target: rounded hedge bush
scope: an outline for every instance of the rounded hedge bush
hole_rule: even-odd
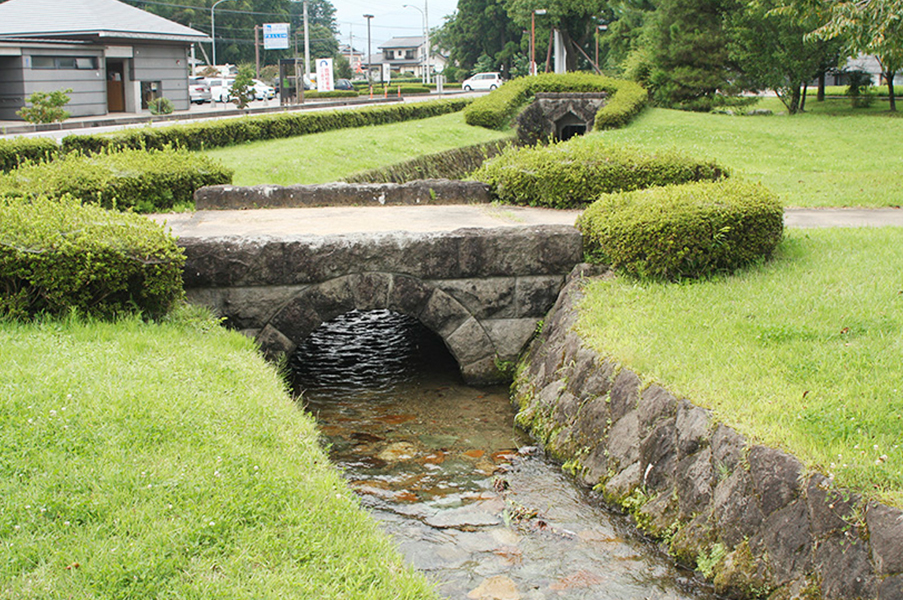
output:
[[[61,198],[0,198],[0,318],[27,319],[39,314],[60,315],[75,310],[81,314],[102,317],[138,312],[152,319],[164,315],[183,297],[182,274],[184,255],[173,238],[154,222],[136,214],[112,212],[94,205],[82,205],[78,199],[67,196]]]
[[[510,147],[472,173],[470,178],[489,184],[493,193],[500,201],[511,204],[560,208],[577,208],[589,204],[601,194],[704,180],[717,180],[727,175],[726,169],[711,161],[700,161],[675,152],[663,152],[651,153],[626,146],[605,143],[599,136],[577,137],[565,142],[525,147]]]
[[[776,195],[761,185],[733,180],[703,182],[604,195],[586,209],[576,224],[583,234],[587,254],[624,272],[640,277],[669,280],[700,277],[719,272],[728,272],[770,256],[783,237],[783,209]]]

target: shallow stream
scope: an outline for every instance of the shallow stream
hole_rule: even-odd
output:
[[[342,469],[364,505],[392,536],[409,563],[427,574],[445,597],[481,599],[714,599],[714,595],[688,572],[679,570],[654,546],[635,533],[626,517],[607,510],[596,496],[581,488],[516,429],[506,387],[476,388],[463,385],[455,363],[438,339],[412,319],[386,311],[354,312],[323,325],[303,344],[291,362],[295,387],[305,408],[317,418],[335,464]]]

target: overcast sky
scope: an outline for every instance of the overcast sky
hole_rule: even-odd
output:
[[[367,19],[363,18],[363,14],[372,14],[371,27],[371,44],[373,53],[378,52],[377,46],[395,36],[417,36],[423,34],[423,10],[428,13],[430,28],[434,28],[444,23],[444,17],[453,13],[457,5],[457,0],[391,0],[378,3],[366,0],[332,0],[340,32],[341,43],[349,43],[349,35],[353,33],[355,49],[367,52]],[[415,7],[420,11],[413,8],[404,8],[405,3]]]

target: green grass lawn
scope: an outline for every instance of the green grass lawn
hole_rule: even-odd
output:
[[[903,205],[903,118],[896,118],[887,111],[887,101],[876,101],[875,106],[866,110],[851,110],[847,100],[840,99],[817,103],[811,97],[807,102],[807,112],[792,116],[782,115],[746,117],[699,113],[662,109],[648,109],[626,128],[592,134],[647,149],[676,148],[699,158],[715,159],[732,170],[733,175],[761,182],[776,192],[786,206],[807,207],[882,207]],[[784,108],[776,98],[765,98],[757,105],[778,112]]]
[[[580,332],[597,350],[652,380],[714,411],[715,417],[764,443],[789,450],[811,466],[836,477],[836,482],[903,508],[903,304],[903,228],[790,230],[774,261],[734,276],[677,284],[641,283],[622,276],[592,283],[581,311]]]
[[[115,324],[50,321],[35,325],[0,323],[0,531],[0,597],[8,600],[61,598],[320,599],[436,598],[423,577],[404,567],[395,549],[359,505],[319,446],[314,422],[291,401],[276,370],[266,365],[249,339],[203,320],[154,325],[132,319]]]
[[[205,151],[206,155],[217,159],[235,171],[233,183],[239,185],[275,184],[280,185],[324,183],[335,181],[353,173],[397,163],[412,158],[464,146],[500,139],[511,134],[465,125],[462,111],[442,116],[387,125],[345,129],[280,140],[265,141]]]

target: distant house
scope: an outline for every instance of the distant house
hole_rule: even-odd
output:
[[[190,104],[188,91],[189,49],[192,43],[210,40],[205,34],[115,0],[8,0],[0,5],[0,120],[20,119],[15,112],[25,105],[27,97],[36,91],[49,92],[71,88],[70,101],[66,108],[73,116],[93,116],[119,112],[137,113],[146,108],[150,100],[161,96],[170,100],[176,110],[187,110]]]
[[[423,77],[427,65],[426,56],[426,41],[424,36],[410,36],[406,37],[395,37],[377,47],[381,50],[381,54],[371,56],[371,62],[375,78],[379,79],[379,70],[383,64],[388,64],[394,76]],[[433,48],[432,57],[429,64],[433,72],[442,71],[447,61],[444,57],[436,53]]]
[[[341,44],[339,47],[339,51],[348,61],[352,71],[353,77],[364,77],[366,69],[365,58],[364,53],[354,48],[348,44]]]

